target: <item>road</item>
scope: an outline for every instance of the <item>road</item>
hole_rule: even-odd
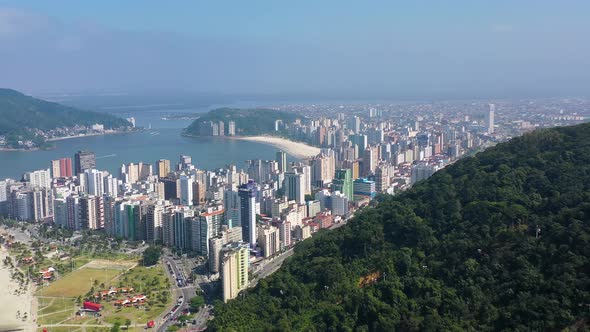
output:
[[[248,288],[252,288],[256,286],[259,280],[267,277],[277,271],[282,265],[285,260],[289,257],[293,255],[294,252],[293,247],[275,257],[270,260],[267,260],[259,271],[255,272],[259,275],[249,283]],[[347,219],[339,223],[333,225],[328,229],[333,230],[338,228],[344,226],[346,223],[352,216]]]
[[[293,248],[291,248],[286,251],[280,254],[271,260],[267,261],[259,271],[257,271],[258,275],[256,278],[251,281],[248,287],[250,288],[255,287],[260,279],[263,279],[277,271],[281,266],[286,258],[290,257],[294,252]]]
[[[177,299],[182,295],[182,302],[173,314],[164,321],[162,323],[157,331],[162,332],[166,331],[168,328],[174,324],[174,321],[170,320],[170,318],[177,318],[183,310],[188,308],[190,304],[190,299],[196,295],[196,291],[194,286],[190,286],[178,287],[176,278],[180,277],[184,280],[188,280],[183,270],[177,266],[177,261],[168,256],[166,256],[161,259],[164,261],[165,269],[169,272],[168,266],[170,266],[172,270],[173,275],[169,273],[169,275],[172,280],[174,284],[173,289],[173,293],[177,295],[173,300],[173,307],[176,306]]]

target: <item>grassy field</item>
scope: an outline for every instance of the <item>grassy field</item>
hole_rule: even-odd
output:
[[[134,324],[137,323],[143,324],[161,314],[166,308],[172,299],[169,291],[170,283],[168,278],[162,266],[157,266],[149,268],[138,266],[128,271],[119,277],[116,283],[117,287],[132,287],[136,290],[135,294],[143,294],[147,296],[148,300],[145,305],[139,308],[132,307],[122,308],[118,308],[113,305],[113,301],[106,301],[102,303],[105,306],[103,312],[104,321],[108,323],[124,323],[126,319],[130,319]]]
[[[48,314],[69,309],[73,311],[76,307],[75,299],[71,298],[39,298],[39,309],[38,314],[39,316]]]
[[[45,324],[56,324],[64,321],[68,319],[75,313],[74,310],[63,311],[59,311],[51,314],[47,314],[43,316],[39,316],[37,320],[37,323],[42,325]]]
[[[131,262],[93,260],[80,269],[68,274],[37,292],[39,304],[38,319],[38,324],[54,324],[60,322],[64,324],[83,324],[87,322],[93,324],[124,323],[128,318],[134,324],[142,324],[161,315],[171,302],[170,282],[164,268],[160,265],[149,267],[136,266],[129,269]],[[102,282],[105,290],[111,286],[118,287],[131,287],[135,290],[128,294],[118,294],[116,297],[99,301],[104,307],[101,313],[103,317],[97,318],[92,317],[76,318],[74,314],[79,305],[75,303],[77,297],[86,295],[92,286],[95,291],[100,291]],[[139,294],[147,296],[147,301],[139,307],[129,307],[119,308],[113,305],[115,301]]]
[[[106,283],[121,273],[120,270],[82,268],[71,273],[45,287],[44,287],[37,291],[37,296],[70,297],[77,297],[86,294],[95,284],[95,280],[99,284]]]

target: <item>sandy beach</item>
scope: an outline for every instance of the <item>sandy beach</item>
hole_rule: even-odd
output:
[[[320,148],[314,147],[303,143],[291,141],[290,140],[278,137],[266,136],[242,136],[240,137],[234,137],[232,138],[243,140],[257,142],[274,146],[279,149],[284,151],[288,154],[294,156],[295,158],[302,159],[313,157],[320,153]]]
[[[36,309],[33,302],[35,301],[33,294],[34,290],[34,286],[29,284],[27,291],[23,294],[18,295],[14,293],[19,289],[18,283],[10,279],[11,270],[0,262],[0,285],[2,285],[0,292],[0,330],[19,328],[25,331],[35,331],[37,325],[33,322],[36,318]],[[8,253],[5,248],[0,248],[0,260],[4,260]],[[24,322],[22,318],[26,312],[27,318]],[[20,313],[19,317],[17,319],[17,313]]]

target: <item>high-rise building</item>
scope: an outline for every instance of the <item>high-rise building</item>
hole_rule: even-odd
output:
[[[96,229],[100,228],[98,224],[97,217],[97,200],[95,196],[85,196],[79,198],[79,207],[80,229]]]
[[[335,171],[335,178],[332,185],[333,191],[338,191],[340,192],[351,201],[354,199],[353,192],[354,192],[353,188],[353,184],[352,171],[349,169],[340,169]]]
[[[37,187],[49,189],[51,188],[51,180],[50,169],[46,169],[44,170],[37,170],[32,172],[28,172],[24,174],[25,181],[30,183],[32,187]]]
[[[358,196],[367,197],[371,199],[375,197],[376,193],[375,186],[375,182],[369,180],[365,178],[359,178],[353,182],[353,188],[354,196]]]
[[[300,204],[304,204],[305,200],[305,194],[303,186],[304,186],[304,175],[300,173],[291,172],[287,172],[285,175],[285,192],[287,196],[288,200],[293,200]]]
[[[233,227],[240,226],[241,222],[240,195],[239,197],[238,191],[226,190],[224,193],[224,207],[226,215],[225,218],[227,224],[230,228]]]
[[[311,176],[311,183],[315,186],[321,188],[326,184],[331,183],[334,175],[335,169],[335,159],[334,154],[332,150],[327,150],[325,154],[323,153],[315,157],[310,160]]]
[[[352,116],[354,117],[350,118],[348,126],[355,134],[358,134],[360,132],[361,126],[361,119],[357,116]]]
[[[157,161],[157,173],[159,178],[162,178],[167,176],[170,172],[171,171],[170,166],[170,160],[162,159],[161,159]]]
[[[192,165],[192,160],[191,156],[183,155],[181,155],[178,167],[179,170],[182,170],[188,168]]]
[[[379,165],[375,171],[375,172],[374,176],[376,184],[376,191],[379,192],[383,192],[388,189],[390,185],[389,180],[390,182],[390,178],[389,175],[385,166]]]
[[[258,238],[258,245],[262,248],[262,252],[264,257],[269,257],[279,252],[280,250],[280,237],[278,228],[268,225],[260,225],[257,232]]]
[[[192,206],[193,204],[193,184],[194,180],[192,176],[188,176],[184,175],[180,177],[180,203],[181,205]]]
[[[75,175],[82,173],[88,169],[92,169],[96,168],[96,160],[95,153],[90,151],[79,151],[74,155],[75,167]]]
[[[148,207],[146,217],[146,236],[145,240],[149,243],[154,243],[157,241],[162,240],[162,232],[163,216],[165,208],[164,204],[157,203],[153,204],[149,204]]]
[[[251,247],[255,247],[257,238],[256,235],[256,207],[257,203],[256,200],[258,189],[256,184],[253,180],[249,180],[248,183],[241,185],[238,192],[240,200],[240,218],[243,235],[243,241],[249,243]]]
[[[495,111],[496,107],[495,104],[488,104],[488,109],[485,116],[485,124],[487,131],[488,134],[493,134],[494,132],[494,121]]]
[[[247,244],[241,243],[229,243],[222,249],[221,256],[221,266],[222,294],[223,301],[226,302],[231,299],[236,298],[240,291],[244,290],[248,284],[248,270],[249,252]]]
[[[230,136],[235,136],[236,134],[235,122],[234,121],[230,121],[228,122],[228,126],[227,135]]]
[[[376,164],[376,160],[375,156],[376,152],[372,147],[368,146],[363,152],[361,174],[364,178],[370,175],[375,170]]]
[[[51,177],[53,178],[57,178],[61,177],[60,162],[60,160],[58,159],[56,160],[52,160],[50,170],[51,168]]]
[[[85,188],[86,190],[85,192],[91,195],[98,196],[102,196],[104,192],[104,187],[103,174],[101,171],[94,169],[88,169],[83,172],[85,175],[85,180],[86,184]]]
[[[190,220],[191,234],[191,249],[201,256],[209,256],[209,239],[217,236],[221,231],[221,227],[224,222],[224,210],[222,209],[212,211],[201,213]]]
[[[411,172],[411,184],[414,184],[419,181],[426,179],[434,174],[436,170],[434,166],[425,164],[417,164],[412,167]]]
[[[71,177],[73,176],[72,167],[72,162],[71,158],[62,158],[60,159],[52,160],[51,164],[52,176],[53,178],[66,177]]]
[[[335,191],[331,196],[331,201],[332,215],[344,216],[345,218],[348,214],[348,207],[349,199],[342,193],[338,191]]]
[[[241,242],[242,238],[242,231],[241,227],[236,227],[230,228],[226,226],[222,226],[222,231],[218,235],[214,237],[209,239],[209,253],[208,257],[209,263],[209,273],[218,273],[220,268],[220,256],[223,246],[228,243],[237,242]]]
[[[287,171],[287,154],[283,151],[277,151],[276,156],[276,161],[278,164],[278,168],[279,172],[283,172],[283,173]]]

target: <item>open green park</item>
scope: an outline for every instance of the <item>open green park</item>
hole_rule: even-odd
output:
[[[58,324],[68,325],[73,324],[84,326],[89,325],[108,325],[118,323],[124,326],[128,322],[141,325],[161,315],[171,301],[170,283],[162,266],[158,265],[151,267],[136,266],[135,261],[111,262],[102,261],[93,261],[38,290],[36,294],[38,301],[38,317],[37,322],[40,326]],[[100,317],[87,316],[81,317],[75,314],[86,298],[90,298],[104,306]],[[138,306],[120,307],[114,305],[116,301],[139,294],[147,296],[147,301]],[[94,299],[93,294],[111,288],[133,288],[133,291],[126,294],[120,294],[104,299]]]

